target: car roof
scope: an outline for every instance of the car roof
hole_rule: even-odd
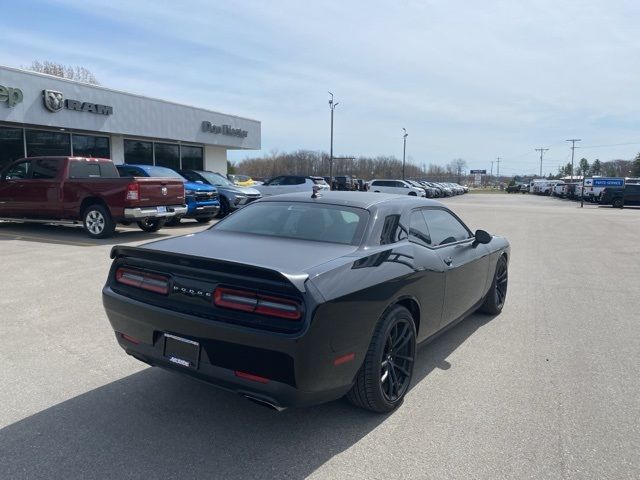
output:
[[[367,192],[355,192],[335,191],[318,194],[317,198],[311,198],[312,191],[307,193],[295,193],[278,195],[267,197],[263,197],[259,202],[274,202],[283,201],[298,202],[317,203],[346,206],[367,209],[382,203],[409,206],[413,204],[416,206],[444,206],[439,202],[415,196]]]

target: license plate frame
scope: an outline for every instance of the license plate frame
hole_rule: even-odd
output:
[[[165,359],[174,364],[189,369],[197,369],[199,365],[201,349],[200,343],[196,341],[168,333],[164,333],[163,340],[163,355]]]
[[[167,207],[165,206],[158,206],[157,208],[157,212],[161,214],[163,214],[167,213]]]

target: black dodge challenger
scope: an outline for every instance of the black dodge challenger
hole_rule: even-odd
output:
[[[346,396],[353,404],[377,412],[390,412],[401,403],[410,386],[418,343],[424,342],[476,310],[498,315],[506,299],[510,249],[507,240],[480,230],[472,233],[455,214],[439,202],[421,198],[374,193],[330,192],[321,196],[309,193],[268,197],[253,203],[202,232],[149,243],[141,247],[114,246],[112,253],[113,262],[103,293],[103,303],[119,344],[127,353],[148,364],[178,371],[227,389],[277,409],[315,404]]]

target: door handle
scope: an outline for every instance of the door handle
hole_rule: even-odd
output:
[[[444,259],[444,263],[448,266],[450,266],[452,264],[453,260],[451,257],[447,257],[449,258]]]

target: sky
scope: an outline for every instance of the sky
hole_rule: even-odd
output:
[[[569,138],[580,138],[575,159],[632,159],[640,149],[640,34],[640,1],[594,0],[463,1],[457,0],[334,1],[256,0],[230,1],[25,0],[3,3],[0,18],[0,64],[19,67],[41,59],[82,66],[92,71],[104,86],[260,120],[262,124],[262,151],[229,151],[231,161],[276,151],[329,150],[330,118],[328,90],[335,94],[334,154],[338,156],[393,155],[401,159],[403,127],[407,130],[407,160],[417,165],[446,164],[456,157],[465,159],[470,169],[491,169],[491,162],[500,156],[500,174],[536,173],[540,167],[538,147],[549,148],[543,160],[543,173],[554,173],[571,158]]]

